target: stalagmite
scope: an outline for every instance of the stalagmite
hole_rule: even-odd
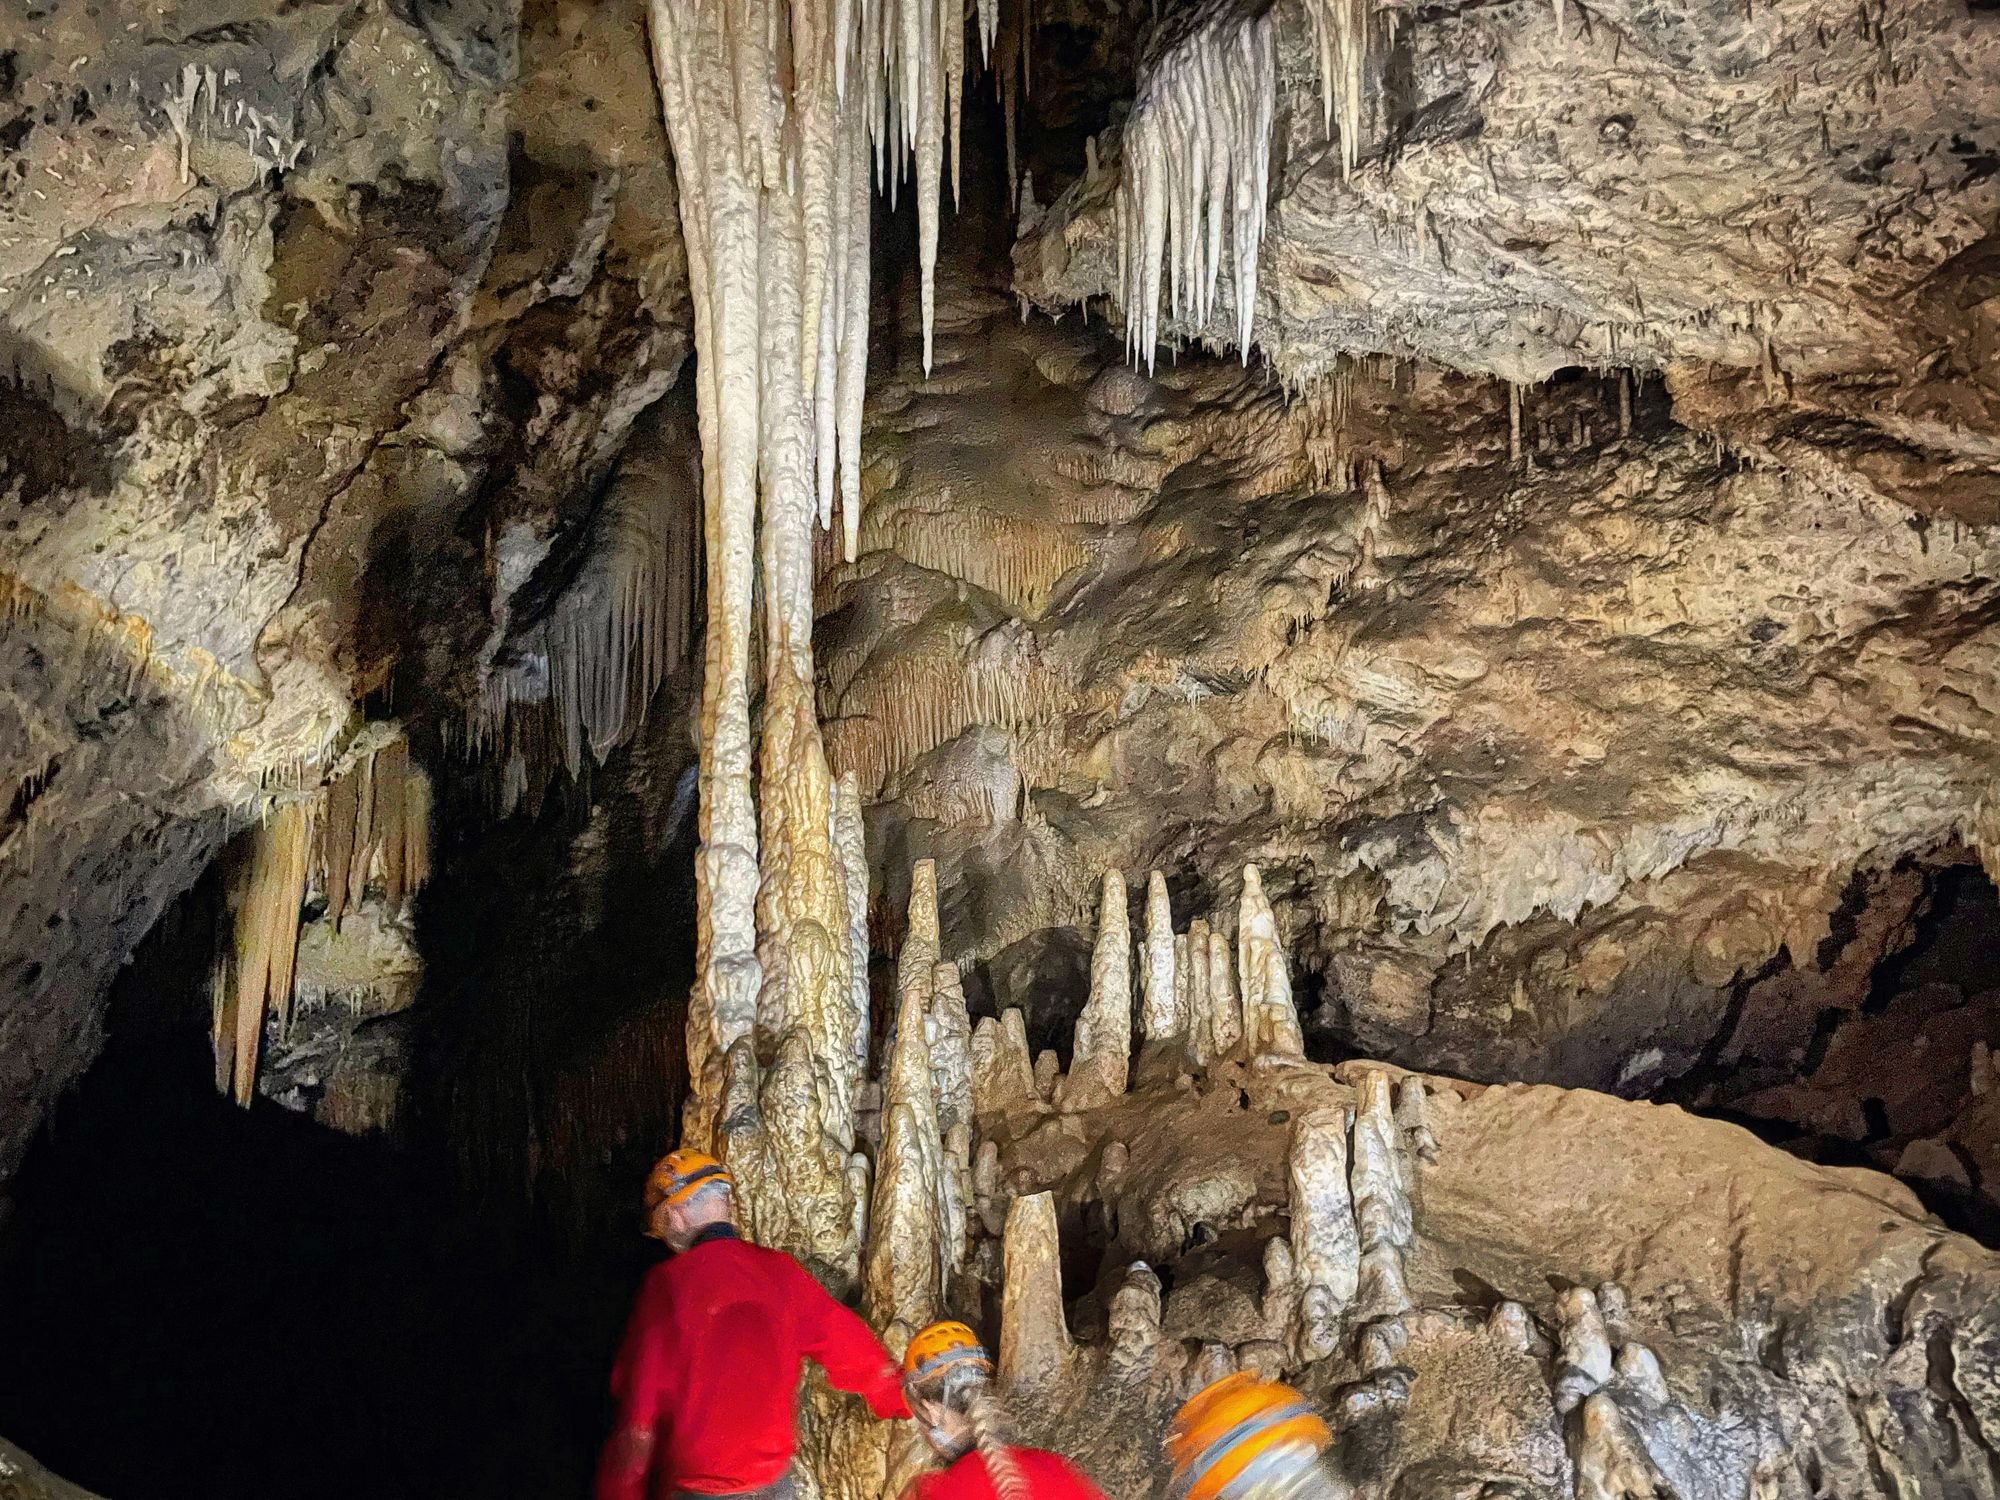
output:
[[[832,840],[840,862],[847,900],[850,1009],[852,1020],[851,1045],[846,1061],[850,1092],[858,1088],[867,1071],[870,1025],[868,905],[869,875],[864,840],[860,795],[853,772],[846,772],[835,785]],[[852,1148],[851,1135],[846,1144]]]
[[[1360,1250],[1355,1316],[1365,1321],[1399,1315],[1411,1306],[1403,1272],[1403,1253],[1413,1240],[1411,1212],[1398,1151],[1389,1080],[1385,1073],[1370,1071],[1362,1076],[1352,1134],[1350,1179]]]
[[[1177,1004],[1171,906],[1164,876],[1156,870],[1148,878],[1142,975],[1143,1003],[1141,1017],[1143,1039],[1149,1042],[1170,1041],[1184,1036],[1187,1021]]]
[[[1107,1328],[1110,1345],[1109,1363],[1115,1376],[1128,1378],[1148,1372],[1156,1357],[1162,1336],[1162,1284],[1157,1274],[1142,1260],[1131,1262],[1108,1310]]]
[[[1298,1310],[1299,1290],[1296,1262],[1288,1238],[1274,1235],[1265,1241],[1263,1256],[1264,1285],[1259,1307],[1260,1315],[1267,1327],[1283,1337],[1288,1335]]]
[[[1054,1103],[1060,1091],[1062,1077],[1059,1055],[1052,1049],[1045,1049],[1036,1055],[1033,1066],[1033,1077],[1037,1099],[1045,1103]]]
[[[1271,13],[1247,14],[1234,4],[1212,3],[1191,8],[1169,22],[1183,30],[1143,74],[1126,126],[1117,220],[1128,351],[1153,370],[1163,295],[1173,316],[1205,326],[1216,300],[1225,216],[1229,231],[1236,342],[1245,363],[1248,359],[1257,287],[1257,260],[1264,230],[1277,76],[1274,23]]]
[[[899,998],[895,1032],[884,1084],[881,1149],[878,1156],[863,1270],[864,1310],[897,1352],[917,1328],[937,1315],[944,1289],[945,1248],[940,1234],[945,1167],[931,1067],[928,1019],[933,974],[927,969],[906,973]]]
[[[1091,1108],[1122,1096],[1128,1084],[1131,1041],[1131,947],[1124,878],[1121,871],[1108,870],[1101,881],[1098,927],[1092,955],[1090,994],[1076,1024],[1071,1066],[1065,1082],[1062,1104],[1065,1109]]]
[[[770,1068],[760,1080],[748,1037],[739,1040],[729,1055],[724,1093],[725,1105],[717,1123],[718,1142],[738,1181],[737,1204],[746,1228],[760,1243],[787,1250],[842,1296],[855,1285],[860,1249],[849,1157],[825,1123],[828,1112],[824,1081],[808,1031],[798,1026],[784,1033]]]
[[[1189,1056],[1198,1066],[1207,1066],[1217,1055],[1213,1032],[1212,1006],[1209,990],[1209,930],[1206,920],[1198,918],[1191,921],[1187,934],[1176,940],[1176,978],[1181,997],[1179,1003],[1186,1020]]]
[[[974,1031],[970,1046],[970,1066],[975,1114],[983,1117],[1038,1103],[1033,1065],[1028,1049],[1024,1017],[1020,1009],[1010,1008],[996,1021],[989,1016],[981,1019]]]
[[[1303,1039],[1293,1002],[1289,975],[1274,913],[1264,892],[1258,867],[1252,863],[1244,868],[1237,932],[1237,956],[1246,1050],[1250,1058],[1303,1058]]]
[[[1437,1159],[1438,1145],[1429,1127],[1426,1096],[1422,1079],[1413,1073],[1400,1079],[1395,1092],[1394,1113],[1396,1123],[1412,1152],[1423,1162],[1433,1162]]]
[[[971,1026],[957,968],[946,962],[934,965],[930,1017],[932,1029],[932,1068],[937,1094],[938,1120],[946,1170],[940,1185],[940,1230],[947,1278],[963,1265],[967,1246],[967,1214],[971,1200],[973,1114],[970,1051]]]
[[[1596,1297],[1587,1287],[1572,1286],[1558,1296],[1556,1314],[1560,1351],[1554,1386],[1557,1410],[1569,1412],[1611,1379],[1614,1372],[1613,1355]]]
[[[1001,1380],[1018,1391],[1048,1390],[1059,1379],[1071,1358],[1071,1345],[1066,1323],[1062,1291],[1057,1218],[1053,1194],[1046,1192],[1016,1198],[1009,1207],[1004,1236],[1004,1287],[1002,1296],[999,1371]]]
[[[903,994],[914,982],[929,987],[935,965],[940,961],[939,941],[940,933],[937,901],[935,861],[923,858],[912,865],[905,939],[898,955],[898,992]]]
[[[1356,1296],[1360,1261],[1353,1199],[1350,1195],[1345,1111],[1325,1106],[1300,1115],[1294,1124],[1288,1164],[1290,1191],[1290,1265],[1297,1282],[1299,1303],[1293,1343],[1300,1361],[1325,1358],[1336,1348],[1341,1315]]]
[[[1653,1403],[1663,1403],[1671,1399],[1671,1393],[1656,1355],[1646,1345],[1626,1342],[1618,1351],[1615,1361],[1615,1371],[1620,1382]]]
[[[1676,1493],[1661,1474],[1615,1401],[1609,1395],[1598,1393],[1584,1401],[1575,1453],[1575,1493],[1578,1500],[1653,1500]]]
[[[1224,932],[1211,929],[1208,939],[1208,992],[1210,1007],[1210,1033],[1213,1055],[1218,1058],[1225,1057],[1236,1051],[1242,1041],[1242,1013],[1233,977],[1230,944]]]

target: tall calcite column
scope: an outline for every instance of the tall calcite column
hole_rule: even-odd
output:
[[[837,1294],[846,1295],[856,1284],[861,1246],[848,1156],[826,1124],[827,1103],[811,1040],[803,1027],[785,1033],[770,1069],[759,1079],[748,1037],[731,1049],[725,1073],[724,1106],[717,1123],[717,1144],[736,1177],[739,1211],[745,1230],[760,1242],[792,1253]]]
[[[1071,1066],[1064,1086],[1063,1105],[1067,1109],[1093,1108],[1123,1095],[1128,1085],[1131,1041],[1131,947],[1123,873],[1115,869],[1105,871],[1101,885],[1098,927],[1092,955],[1090,994],[1076,1024]]]
[[[1014,1388],[1029,1391],[1048,1389],[1060,1378],[1072,1354],[1062,1295],[1057,1219],[1053,1194],[1045,1192],[1014,1199],[1008,1212],[1004,1236],[1004,1282],[998,1371],[1003,1382]]]
[[[1151,1043],[1179,1039],[1187,1027],[1176,993],[1172,916],[1168,891],[1163,875],[1156,870],[1149,875],[1145,920],[1142,1023],[1143,1037]]]
[[[1238,978],[1241,993],[1246,1046],[1249,1057],[1304,1058],[1303,1039],[1293,1001],[1287,965],[1272,908],[1262,886],[1259,868],[1251,863],[1244,868],[1237,932]]]
[[[1326,1358],[1337,1345],[1340,1317],[1356,1295],[1360,1255],[1349,1177],[1345,1111],[1328,1105],[1300,1115],[1294,1125],[1288,1165],[1290,1184],[1290,1250],[1288,1273],[1296,1279],[1299,1299],[1293,1347],[1301,1362]]]

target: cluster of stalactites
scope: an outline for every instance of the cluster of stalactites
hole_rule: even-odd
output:
[[[524,793],[538,793],[551,772],[551,747],[571,777],[579,773],[586,751],[598,762],[635,733],[666,673],[686,666],[695,640],[701,554],[701,511],[678,466],[640,459],[621,468],[590,524],[581,562],[574,577],[540,619],[506,643],[508,660],[487,667],[466,735],[470,746],[507,756],[501,791],[502,815],[511,814]]]
[[[1255,305],[1258,256],[1264,231],[1277,77],[1274,22],[1271,13],[1246,15],[1231,3],[1207,4],[1176,45],[1163,50],[1143,77],[1124,131],[1124,164],[1117,214],[1128,350],[1154,368],[1163,290],[1173,317],[1205,325],[1216,302],[1227,226],[1238,349],[1247,363]]]
[[[1204,329],[1216,304],[1227,226],[1237,349],[1246,364],[1252,340],[1260,247],[1265,228],[1278,75],[1275,12],[1256,13],[1234,0],[1207,0],[1174,16],[1145,66],[1124,134],[1124,159],[1117,218],[1128,352],[1154,368],[1163,294],[1172,317]],[[1376,0],[1304,0],[1321,91],[1322,127],[1330,140],[1337,132],[1344,175],[1352,175],[1363,141],[1367,78],[1374,41]]]
[[[431,786],[425,773],[411,758],[407,741],[390,726],[371,726],[313,796],[278,803],[238,841],[232,853],[229,896],[231,942],[219,965],[212,989],[212,1033],[217,1087],[246,1107],[254,1095],[266,1020],[275,1019],[281,1034],[290,1025],[302,912],[310,890],[325,894],[325,919],[336,931],[347,912],[375,890],[390,916],[401,916],[430,873]]]

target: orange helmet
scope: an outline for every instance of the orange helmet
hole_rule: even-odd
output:
[[[733,1178],[719,1160],[704,1152],[685,1148],[672,1151],[651,1168],[645,1187],[645,1206],[649,1213],[664,1204],[679,1204],[687,1202],[697,1194],[713,1186],[733,1189]]]
[[[972,1330],[961,1321],[940,1321],[929,1324],[912,1337],[904,1353],[903,1366],[905,1380],[919,1383],[931,1380],[952,1365],[971,1361],[990,1375],[993,1368],[992,1361]]]
[[[1299,1393],[1280,1383],[1262,1380],[1248,1372],[1237,1372],[1211,1384],[1184,1403],[1169,1428],[1165,1448],[1173,1470],[1169,1500],[1238,1500],[1264,1484],[1294,1477],[1331,1443],[1331,1432],[1321,1417]]]

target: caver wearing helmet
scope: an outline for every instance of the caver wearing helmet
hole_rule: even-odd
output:
[[[796,1396],[802,1360],[816,1360],[836,1387],[862,1395],[879,1418],[907,1415],[897,1365],[863,1320],[834,1300],[790,1255],[743,1241],[732,1224],[734,1179],[720,1160],[700,1151],[681,1148],[662,1159],[647,1177],[644,1194],[648,1231],[676,1253],[649,1273],[639,1293],[611,1379],[619,1415],[598,1469],[597,1500],[666,1500],[678,1496],[762,1496],[769,1500],[790,1500],[790,1462],[796,1449]]]
[[[993,1389],[994,1364],[972,1330],[962,1322],[946,1321],[930,1324],[912,1337],[904,1356],[904,1391],[913,1417],[945,1467],[915,1477],[901,1500],[1104,1500],[1092,1482],[1059,1455],[1007,1443],[1005,1416]]]
[[[1241,1371],[1210,1384],[1187,1401],[1174,1418],[1166,1438],[1166,1454],[1173,1469],[1166,1500],[1301,1500],[1338,1494],[1340,1490],[1320,1460],[1332,1437],[1329,1428],[1304,1397],[1289,1387]]]

